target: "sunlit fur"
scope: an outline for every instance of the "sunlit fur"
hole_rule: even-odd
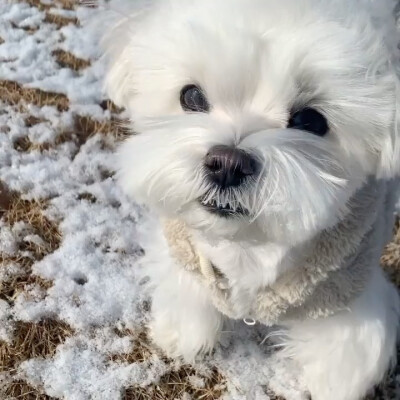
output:
[[[302,246],[324,229],[333,226],[346,214],[348,201],[370,176],[386,179],[395,177],[400,171],[399,118],[399,85],[397,75],[397,39],[392,10],[394,2],[389,0],[154,0],[131,2],[128,8],[111,10],[105,44],[109,65],[106,81],[106,89],[114,102],[128,109],[135,134],[122,145],[119,154],[119,182],[130,196],[164,217],[181,218],[192,229],[200,247],[238,286],[238,293],[246,293],[247,298],[237,297],[238,304],[246,303],[262,284],[271,284],[286,269],[294,267]],[[186,332],[176,332],[175,328],[208,313],[196,312],[196,290],[187,291],[192,299],[179,305],[171,298],[171,306],[167,315],[168,295],[177,279],[173,270],[156,293],[153,308],[155,339],[166,351],[191,359],[205,346],[194,346],[192,351],[179,350],[179,342]],[[260,166],[259,173],[239,186],[222,191],[207,180],[203,159],[214,145],[234,145],[252,155]],[[318,137],[308,132],[286,128],[290,114],[307,106],[319,110],[327,119],[331,129],[326,137]],[[316,400],[356,400],[381,377],[393,350],[393,336],[382,344],[389,355],[376,373],[351,394],[331,398],[316,388],[312,378],[307,378]],[[183,111],[180,102],[180,90],[188,84],[195,84],[202,88],[211,107],[210,113],[188,113]],[[226,218],[210,213],[202,204],[210,202],[247,212]],[[198,324],[206,333],[203,342],[214,343],[218,329],[211,336],[200,319]],[[163,331],[173,330],[173,345],[162,342]],[[342,385],[349,377],[339,373],[331,385]],[[168,263],[160,261],[155,270],[164,275]],[[352,330],[352,318],[343,319],[343,329]],[[315,356],[320,352],[309,345],[301,350]],[[398,324],[394,318],[387,328],[392,334]],[[390,300],[378,299],[384,309],[391,307]],[[291,260],[290,265],[282,265],[283,258]],[[204,300],[198,300],[199,307],[205,307]],[[160,325],[160,314],[165,324]]]

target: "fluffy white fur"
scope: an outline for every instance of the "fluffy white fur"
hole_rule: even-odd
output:
[[[259,286],[272,284],[286,269],[295,268],[303,246],[320,232],[340,221],[347,212],[347,201],[371,177],[390,179],[398,175],[400,169],[399,120],[400,93],[397,75],[397,39],[393,16],[394,0],[154,0],[137,2],[115,15],[117,20],[109,30],[105,44],[110,63],[106,81],[107,91],[115,102],[129,110],[136,134],[121,147],[119,180],[128,194],[163,216],[182,219],[190,227],[200,249],[229,279],[236,294],[236,307],[244,318]],[[397,294],[377,266],[364,293],[345,312],[326,319],[304,321],[282,321],[287,326],[286,351],[303,366],[305,378],[314,400],[357,400],[381,380],[394,356],[399,307]],[[169,354],[189,360],[214,346],[224,318],[214,307],[204,288],[170,258],[160,235],[154,252],[148,249],[148,272],[156,286],[153,302],[152,334],[155,342]],[[262,165],[260,175],[245,184],[221,194],[204,177],[203,160],[210,148],[219,144],[234,145],[254,155]],[[331,130],[325,138],[286,128],[291,109],[307,106],[320,110],[327,117]],[[212,107],[208,114],[184,113],[179,101],[181,88],[192,83],[202,86]],[[227,219],[209,213],[197,200],[205,196],[221,204],[249,210],[251,217]],[[390,224],[392,209],[386,210]]]

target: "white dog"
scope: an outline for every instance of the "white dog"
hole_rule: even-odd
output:
[[[156,286],[153,299],[151,331],[154,342],[170,355],[190,361],[215,345],[225,317],[252,320],[268,325],[279,324],[287,329],[281,342],[304,371],[304,378],[314,400],[357,400],[382,380],[395,356],[399,306],[398,295],[379,267],[379,256],[393,226],[394,179],[400,171],[399,83],[396,71],[397,44],[393,0],[155,0],[136,2],[109,31],[105,44],[110,63],[105,85],[112,100],[130,111],[136,134],[123,144],[120,156],[120,182],[128,194],[162,216],[165,238],[152,233],[153,249],[148,248],[148,273]]]

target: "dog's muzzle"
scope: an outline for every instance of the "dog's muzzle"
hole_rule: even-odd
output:
[[[207,196],[205,196],[199,200],[200,204],[208,211],[219,216],[227,218],[233,217],[248,216],[249,212],[241,206],[235,206],[231,204],[221,205],[214,200],[206,201]]]
[[[243,150],[232,147],[221,145],[219,145],[212,148],[206,156],[205,158],[204,165],[207,177],[209,180],[223,190],[228,188],[240,186],[245,180],[255,175],[257,167],[257,162],[252,156]]]
[[[257,172],[257,162],[251,155],[243,150],[223,145],[219,145],[212,148],[206,156],[204,162],[205,178],[213,185],[217,192],[223,192],[238,187],[253,177]],[[247,215],[247,211],[233,201],[227,204],[219,204],[215,198],[210,198],[209,193],[200,199],[200,203],[210,212],[226,217],[240,216]]]

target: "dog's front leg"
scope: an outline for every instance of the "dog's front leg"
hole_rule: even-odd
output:
[[[163,275],[163,279],[159,279],[153,296],[152,309],[152,320],[150,326],[151,336],[155,343],[171,357],[180,357],[188,362],[192,362],[198,354],[203,354],[211,351],[218,339],[223,322],[223,316],[213,305],[208,294],[207,288],[203,285],[189,272],[172,264],[168,269],[167,274]]]
[[[349,310],[328,318],[315,320],[308,320],[291,324],[288,331],[288,338],[285,342],[287,352],[303,367],[305,382],[311,392],[313,400],[359,400],[363,398],[368,390],[381,381],[395,358],[395,350],[399,320],[399,299],[396,290],[386,279],[380,269],[376,268],[369,284],[364,293],[351,305]]]

